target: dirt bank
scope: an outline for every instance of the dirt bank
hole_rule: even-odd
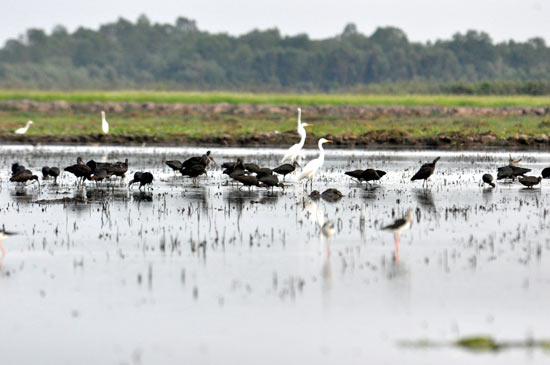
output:
[[[195,114],[208,115],[220,114],[257,116],[272,115],[295,115],[297,107],[285,105],[266,105],[232,104],[227,103],[207,104],[156,103],[114,102],[71,103],[64,101],[41,102],[26,100],[0,101],[0,110],[51,113],[97,113],[103,110],[113,113],[152,113],[160,115],[174,114],[181,115],[191,115]],[[524,116],[528,115],[537,116],[550,115],[550,107],[451,107],[429,106],[336,106],[306,106],[302,107],[304,114],[308,119],[323,115],[371,119],[388,116],[397,117],[424,117],[447,116]]]
[[[447,149],[497,147],[502,147],[530,149],[550,148],[550,138],[546,135],[536,136],[518,135],[501,140],[491,133],[466,135],[461,133],[441,134],[433,136],[415,137],[401,131],[372,131],[361,135],[329,135],[328,138],[332,139],[337,147],[357,148],[380,147],[398,147],[419,148],[426,147]],[[273,132],[244,135],[237,137],[226,135],[214,137],[193,138],[189,137],[167,138],[160,138],[148,136],[108,135],[97,134],[93,135],[57,136],[46,135],[36,136],[0,135],[0,143],[51,144],[85,144],[92,145],[96,144],[117,145],[161,145],[184,146],[192,145],[231,146],[287,146],[297,142],[298,138],[294,133],[277,133]],[[306,141],[306,145],[315,146],[319,137],[309,135]]]

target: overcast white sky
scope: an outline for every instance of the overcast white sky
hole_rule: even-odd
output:
[[[0,22],[0,44],[21,34],[30,27],[42,28],[50,32],[55,25],[64,24],[71,32],[79,26],[96,28],[101,24],[113,21],[121,16],[133,21],[141,14],[146,14],[152,21],[173,23],[177,16],[184,16],[196,20],[200,29],[212,32],[227,32],[235,35],[245,33],[255,28],[264,29],[277,26],[286,36],[305,32],[313,38],[322,38],[339,34],[347,22],[355,22],[362,33],[370,34],[378,26],[392,25],[403,29],[412,41],[434,40],[440,38],[450,38],[455,32],[473,29],[487,31],[495,41],[513,39],[522,41],[535,36],[541,36],[550,44],[550,0],[331,0],[117,0],[93,0],[89,1],[69,0],[0,0],[2,4],[2,18]]]

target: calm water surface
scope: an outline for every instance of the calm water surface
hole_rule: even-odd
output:
[[[20,234],[4,242],[8,254],[0,270],[0,356],[5,364],[55,363],[60,364],[272,364],[339,363],[486,364],[549,363],[550,353],[542,351],[511,350],[492,354],[479,354],[453,348],[417,349],[401,346],[400,341],[427,339],[450,342],[464,336],[487,335],[503,340],[550,337],[550,283],[549,186],[526,191],[518,184],[500,184],[493,191],[478,187],[481,175],[507,163],[507,153],[469,152],[329,150],[324,170],[314,183],[314,189],[338,188],[345,196],[337,203],[309,200],[295,174],[288,176],[286,190],[269,193],[264,189],[238,190],[214,167],[196,188],[189,179],[174,175],[162,161],[205,153],[204,149],[4,146],[0,148],[0,224]],[[143,193],[126,188],[128,180],[78,189],[73,175],[63,174],[57,187],[48,182],[20,189],[9,182],[9,165],[16,160],[38,173],[43,165],[63,167],[74,163],[77,156],[104,161],[130,160],[129,175],[144,169],[155,174],[154,190]],[[280,149],[211,149],[218,164],[242,155],[246,161],[276,167],[284,151]],[[380,184],[367,190],[343,174],[344,170],[371,167],[388,171]],[[411,207],[415,212],[412,228],[403,234],[397,258],[393,235],[379,229],[402,215]],[[442,158],[427,190],[409,180],[418,167],[438,156]],[[550,163],[550,153],[522,153],[522,163],[536,174]],[[327,240],[319,227],[330,219],[336,224],[335,234]],[[77,197],[86,203],[34,203],[38,201]],[[315,157],[318,151],[310,150],[305,158]]]

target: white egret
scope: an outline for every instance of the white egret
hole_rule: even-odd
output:
[[[27,131],[32,124],[34,124],[33,121],[30,120],[26,123],[25,127],[20,128],[15,131],[15,134],[19,134],[21,135],[26,134]]]
[[[312,190],[312,185],[313,179],[319,169],[323,166],[324,162],[324,150],[322,146],[325,143],[332,143],[332,141],[324,138],[320,138],[318,142],[318,147],[320,151],[318,159],[310,160],[304,168],[301,175],[300,174],[299,180],[308,179],[310,183]],[[307,188],[307,182],[306,185]]]
[[[101,112],[102,118],[102,130],[104,134],[108,134],[109,132],[109,125],[107,121],[105,116],[105,112],[103,111]]]
[[[298,119],[297,126],[298,124],[297,131],[301,138],[299,143],[292,145],[288,150],[284,156],[282,160],[283,163],[287,161],[293,162],[300,156],[301,158],[301,151],[304,145],[306,138],[306,132],[305,127],[312,125],[308,123],[301,123],[301,108],[298,108]]]

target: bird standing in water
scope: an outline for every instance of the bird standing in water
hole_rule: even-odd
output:
[[[421,166],[421,167],[418,171],[411,179],[411,181],[420,180],[424,180],[423,185],[427,184],[427,180],[434,172],[436,164],[440,158],[441,157],[437,157],[432,163],[428,163]]]
[[[299,180],[305,179],[309,180],[311,187],[312,191],[312,186],[313,180],[318,170],[323,166],[324,162],[324,154],[323,143],[332,143],[332,141],[324,138],[320,138],[318,142],[318,147],[320,152],[318,158],[313,160],[309,161],[302,171],[302,173],[299,178]],[[307,189],[307,182],[306,187]]]
[[[152,183],[154,179],[153,175],[149,172],[135,172],[134,177],[129,183],[128,187],[130,188],[132,184],[140,182],[139,189],[140,191],[143,186],[152,184]]]
[[[493,188],[497,187],[496,186],[494,182],[493,176],[490,174],[484,174],[482,177],[482,183],[488,184],[489,185]]]
[[[384,230],[389,231],[394,233],[395,239],[395,247],[396,249],[395,254],[396,262],[400,261],[399,260],[399,248],[400,236],[402,232],[410,228],[412,222],[413,214],[412,209],[409,209],[406,216],[393,222],[393,223],[382,228]]]

